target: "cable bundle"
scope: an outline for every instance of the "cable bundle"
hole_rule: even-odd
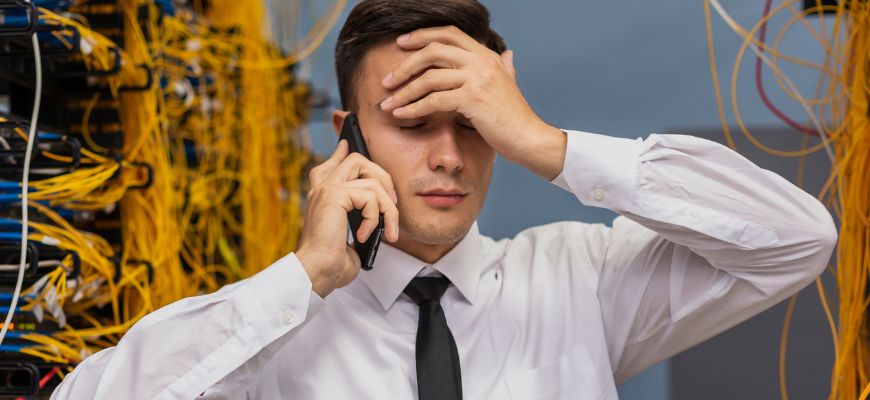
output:
[[[866,399],[870,394],[870,355],[867,319],[870,300],[870,189],[870,143],[868,139],[870,112],[868,106],[870,63],[870,8],[864,0],[843,0],[834,5],[823,5],[820,0],[806,10],[796,10],[793,0],[786,0],[775,7],[767,0],[760,21],[749,31],[732,19],[717,0],[704,0],[710,62],[720,119],[728,144],[735,147],[721,94],[712,36],[710,5],[743,40],[731,73],[731,104],[739,130],[753,144],[769,154],[785,157],[800,157],[803,169],[803,156],[824,150],[832,162],[830,174],[818,198],[833,209],[840,228],[835,267],[828,267],[836,279],[839,307],[836,320],[828,304],[827,292],[820,279],[815,280],[818,293],[832,333],[835,361],[831,377],[830,399]],[[767,145],[749,131],[740,116],[736,90],[741,63],[747,48],[756,54],[755,79],[761,99],[775,116],[804,136],[802,149],[795,151],[778,150]],[[825,58],[820,62],[807,61],[785,54],[778,48],[784,36],[796,23],[801,23],[813,36],[824,50]],[[781,90],[802,106],[809,123],[805,124],[789,117],[770,101],[761,82],[762,63],[768,66]],[[813,98],[803,95],[789,77],[778,68],[778,59],[817,70],[820,75]],[[792,297],[783,329],[780,350],[780,387],[783,400],[787,398],[785,363],[789,324],[796,298]],[[775,15],[787,12],[792,14],[771,43],[766,40],[768,21]],[[832,14],[833,26],[827,27],[822,13]],[[819,29],[815,29],[807,20],[811,17],[819,17]],[[813,137],[819,138],[816,144],[809,145]]]
[[[7,18],[0,25],[0,49],[0,67],[13,77],[6,90],[13,100],[9,112],[0,113],[0,171],[0,310],[14,314],[0,345],[3,360],[0,375],[11,368],[0,394],[34,395],[51,389],[74,365],[97,350],[116,344],[127,329],[150,311],[184,297],[211,292],[228,283],[252,275],[295,247],[301,226],[303,171],[312,161],[301,125],[309,112],[311,89],[294,77],[293,66],[319,46],[347,3],[339,0],[291,54],[282,54],[269,36],[262,3],[225,0],[186,4],[155,0],[103,0],[24,3],[20,0],[0,0],[0,10]],[[29,36],[37,38],[46,80],[44,113],[38,122],[21,117],[27,92],[33,93],[34,60],[24,57]],[[4,275],[19,274],[23,277],[21,291],[8,287]],[[34,178],[24,186],[21,182],[22,164],[33,167]],[[23,151],[27,146],[34,147],[32,159],[24,163]],[[31,218],[25,221],[15,207],[28,210]],[[9,304],[15,293],[21,293],[19,305]],[[12,232],[24,226],[29,230],[24,236]],[[28,196],[27,207],[21,207],[22,192]]]

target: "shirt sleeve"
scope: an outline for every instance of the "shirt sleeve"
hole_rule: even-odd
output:
[[[161,399],[228,399],[245,398],[246,391],[278,347],[292,338],[325,302],[311,290],[311,282],[295,255],[291,253],[252,277],[224,287],[215,293],[183,299],[157,310],[141,319],[126,333],[117,346],[100,351],[83,361],[52,394],[51,399],[118,399],[122,398]]]
[[[725,146],[693,136],[651,134],[646,140],[609,137],[585,132],[568,131],[568,145],[563,173],[552,182],[570,190],[585,205],[608,208],[621,215],[600,236],[602,249],[588,254],[598,272],[598,291],[613,372],[617,382],[737,324],[797,292],[816,278],[827,266],[838,235],[830,214],[820,202],[778,175],[757,166]]]

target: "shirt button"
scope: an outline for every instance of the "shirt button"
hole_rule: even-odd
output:
[[[292,324],[295,319],[295,314],[292,310],[285,308],[282,313],[283,322],[286,324]]]
[[[597,188],[593,191],[592,195],[594,200],[599,201],[603,200],[605,195],[605,191],[601,188]]]

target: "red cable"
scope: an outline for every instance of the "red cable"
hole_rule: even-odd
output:
[[[819,134],[815,129],[801,124],[791,119],[776,107],[768,98],[762,83],[762,60],[760,55],[756,55],[755,72],[755,83],[760,97],[766,106],[770,111],[784,122],[793,128],[798,130],[806,134],[814,136],[819,136]],[[764,52],[764,47],[763,45],[765,40],[767,23],[767,18],[771,8],[772,0],[765,0],[765,4],[763,17],[764,19],[760,28],[759,35],[759,41],[761,45],[758,52]]]
[[[48,373],[40,379],[39,384],[39,389],[43,389],[51,379],[53,376],[59,372],[59,368],[55,367]]]

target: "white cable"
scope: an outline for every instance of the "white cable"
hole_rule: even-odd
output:
[[[21,245],[19,269],[17,280],[10,306],[0,332],[0,344],[2,344],[12,319],[22,290],[27,252],[27,240],[29,234],[28,193],[30,166],[34,142],[36,141],[36,133],[40,107],[42,86],[41,52],[36,31],[34,31],[31,38],[35,63],[35,89],[34,100],[23,165],[23,172],[21,186],[21,210],[22,214],[21,223]],[[37,10],[35,17],[37,27],[39,15]],[[31,0],[25,0],[27,4]]]
[[[797,88],[788,75],[784,73],[760,50],[756,44],[751,41],[748,44],[751,50],[773,71],[777,73],[781,76],[788,87],[795,95],[796,100],[799,102],[822,139],[826,152],[835,170],[837,170],[837,163],[830,145],[829,139],[824,131],[818,118],[811,108],[803,98]],[[720,16],[736,33],[741,34],[748,35],[748,32],[741,26],[728,14],[717,0],[708,0]]]
[[[42,260],[38,262],[38,267],[41,268],[54,267],[63,265],[63,260]],[[19,268],[19,264],[0,264],[0,271],[17,271]]]

